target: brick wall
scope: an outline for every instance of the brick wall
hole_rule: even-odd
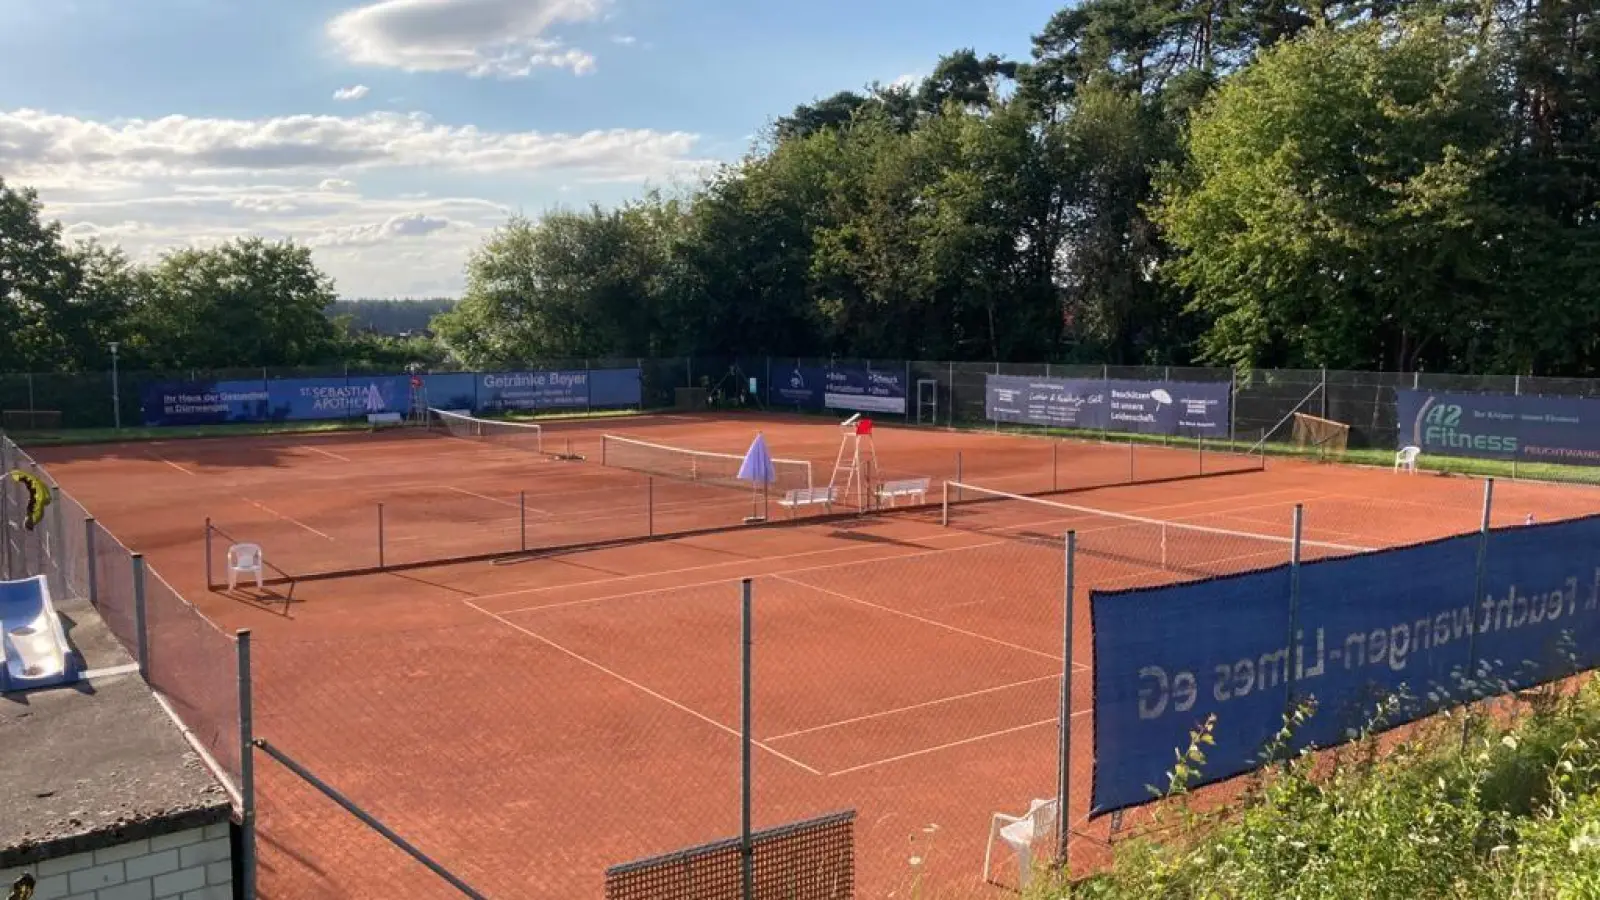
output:
[[[88,852],[50,859],[25,867],[0,870],[0,895],[5,894],[23,873],[32,874],[36,880],[34,900],[230,900],[234,897],[229,823],[223,823],[141,839]]]

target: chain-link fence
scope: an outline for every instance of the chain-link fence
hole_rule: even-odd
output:
[[[1073,380],[1079,384],[1141,382],[1170,389],[1188,385],[1228,385],[1227,421],[1187,435],[1181,427],[1130,439],[1182,444],[1199,436],[1237,448],[1263,444],[1290,450],[1295,412],[1348,425],[1347,452],[1372,462],[1372,451],[1392,451],[1401,444],[1398,392],[1410,389],[1526,397],[1600,398],[1600,380],[1517,376],[1267,369],[1237,372],[1227,368],[769,357],[672,357],[632,359],[559,359],[528,361],[520,371],[598,372],[620,368],[639,371],[639,406],[647,410],[679,407],[690,394],[713,409],[812,413],[859,409],[883,419],[923,425],[1038,430],[1037,426],[998,423],[990,417],[988,379],[993,376]],[[12,432],[142,425],[142,403],[153,385],[257,382],[264,388],[283,380],[317,378],[356,384],[362,377],[403,373],[363,364],[325,366],[81,373],[0,374],[0,413]],[[1552,480],[1600,480],[1600,467],[1540,466],[1525,470],[1527,459],[1507,458],[1512,473]],[[816,380],[835,377],[885,382],[881,395],[836,401]],[[1472,460],[1433,463],[1482,475],[1491,472]],[[1102,438],[1127,437],[1109,422],[1082,431]],[[569,398],[543,411],[587,410]],[[350,406],[329,414],[360,420],[365,411]],[[423,374],[458,374],[448,365]],[[845,387],[872,394],[871,388]]]
[[[675,406],[678,388],[701,388],[725,407],[800,408],[777,390],[793,370],[854,367],[896,377],[904,387],[904,402],[885,415],[923,424],[962,425],[985,423],[986,375],[1102,380],[1231,383],[1234,401],[1232,432],[1237,440],[1257,440],[1297,410],[1352,425],[1352,446],[1393,448],[1397,432],[1394,388],[1585,398],[1600,397],[1600,380],[1519,376],[1264,369],[1241,372],[1226,368],[771,357],[669,357],[657,358],[531,360],[517,368],[524,370],[594,371],[617,368],[639,368],[645,409]],[[59,428],[138,426],[143,395],[150,385],[175,382],[258,381],[264,384],[285,379],[354,377],[405,374],[390,368],[360,364],[336,364],[319,366],[66,373],[0,373],[0,410],[18,413],[13,430],[47,426],[55,420],[28,416],[60,412]],[[448,366],[431,368],[430,373],[449,374],[460,370]]]
[[[4,576],[11,580],[44,575],[53,597],[87,599],[125,650],[138,664],[146,680],[169,701],[185,724],[236,785],[240,763],[239,711],[236,693],[234,639],[220,630],[147,564],[88,514],[86,508],[59,486],[51,476],[9,438],[0,436],[0,471],[7,475],[0,484],[0,530]],[[37,521],[30,515],[28,494],[9,473],[16,471],[30,473],[45,483],[50,497]]]

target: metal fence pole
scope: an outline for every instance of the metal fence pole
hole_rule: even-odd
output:
[[[945,480],[942,484],[941,521],[941,526],[948,526],[949,522],[949,482]]]
[[[1238,398],[1239,389],[1236,370],[1230,368],[1230,398],[1229,421],[1229,436],[1230,452],[1234,449],[1233,445],[1235,441]]]
[[[9,479],[5,476],[8,471],[4,463],[4,446],[0,443],[0,577],[10,580],[13,576],[10,547],[11,543],[12,524],[9,515]]]
[[[1076,532],[1072,530],[1066,533],[1064,549],[1064,604],[1062,642],[1062,672],[1058,708],[1058,778],[1056,823],[1057,831],[1057,866],[1064,868],[1068,863],[1071,736],[1070,732],[1071,714],[1072,639],[1074,612]]]
[[[90,603],[98,609],[98,575],[96,561],[96,520],[92,517],[86,517],[84,521],[85,535],[85,546],[88,598]]]
[[[1469,703],[1483,694],[1478,685],[1476,646],[1477,629],[1476,612],[1478,602],[1483,599],[1483,591],[1486,574],[1493,504],[1494,478],[1486,478],[1484,484],[1484,490],[1476,561],[1473,598],[1469,608],[1472,612],[1469,618],[1467,655],[1468,659],[1464,685],[1471,694],[1467,699]],[[1470,715],[1462,715],[1462,741],[1464,747],[1469,737]]]
[[[1294,692],[1299,659],[1297,635],[1299,611],[1299,586],[1302,542],[1303,504],[1297,503],[1294,508],[1290,564],[1289,615],[1287,653],[1285,661],[1285,716],[1292,714],[1294,703]],[[1286,759],[1289,752],[1284,748]]]
[[[526,491],[519,491],[519,516],[520,550],[525,552],[527,549],[527,530],[526,507]]]
[[[384,519],[384,504],[380,501],[377,505],[377,534],[378,556],[378,565],[380,569],[385,568],[385,542]]]
[[[956,402],[956,398],[954,372],[954,361],[948,361],[948,369],[947,380],[949,396],[947,416],[947,424],[953,427]]]
[[[263,751],[380,835],[466,896],[475,900],[488,900],[484,896],[407,841],[391,829],[359,807],[310,771],[264,739],[256,739],[255,746]]]
[[[1320,391],[1321,395],[1320,416],[1324,419],[1328,419],[1328,371],[1326,366],[1322,366],[1321,370]]]
[[[911,424],[913,415],[912,404],[913,399],[912,370],[911,362],[908,358],[905,362],[905,379],[902,385],[902,391],[906,396],[906,404],[903,411],[906,424]]]
[[[254,747],[251,678],[250,629],[237,630],[237,684],[239,711],[239,732],[241,809],[240,813],[242,894],[243,900],[254,900],[256,868],[256,818],[254,788],[253,751]]]
[[[752,632],[752,579],[747,577],[742,580],[742,671],[741,675],[742,697],[741,748],[742,760],[741,797],[741,854],[743,893],[744,900],[754,900],[754,877],[752,831]]]
[[[131,553],[135,619],[137,661],[141,676],[147,680],[149,673],[147,617],[145,582],[145,563],[142,553]]]

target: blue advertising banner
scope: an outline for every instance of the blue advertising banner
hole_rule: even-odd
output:
[[[410,404],[410,375],[351,376],[343,377],[235,381],[155,383],[145,387],[142,398],[144,424],[154,426],[354,418],[377,412],[408,412]],[[637,369],[495,373],[454,373],[421,375],[431,407],[491,412],[556,407],[613,407],[638,405],[641,401],[641,371]]]
[[[1600,465],[1600,399],[1437,392],[1397,388],[1399,446],[1415,445],[1427,453],[1536,462]]]
[[[640,369],[575,370],[481,373],[477,375],[476,409],[487,412],[563,407],[621,406],[638,405],[641,399]]]
[[[642,377],[640,368],[610,369],[592,370],[588,371],[590,390],[589,405],[595,407],[620,407],[639,406],[642,402]]]
[[[391,412],[407,413],[409,406],[409,382],[407,376],[352,376],[348,378],[317,378],[272,380],[267,382],[269,405],[267,418],[272,421],[356,418],[370,413]]]
[[[906,373],[903,367],[890,370],[855,364],[838,364],[821,367],[801,365],[780,365],[775,362],[769,393],[770,403],[815,409],[839,409],[904,415],[907,407]]]
[[[185,426],[234,422],[267,421],[270,398],[264,381],[258,379],[245,381],[189,381],[146,384],[142,392],[141,403],[144,424],[150,426]]]
[[[1472,670],[1501,689],[1521,688],[1571,674],[1600,662],[1600,517],[1508,528],[1490,533],[1481,592],[1476,581],[1479,534],[1302,565],[1294,639],[1289,640],[1289,566],[1187,584],[1116,592],[1092,592],[1096,758],[1092,805],[1100,813],[1153,800],[1193,729],[1214,713],[1217,728],[1198,784],[1224,779],[1258,768],[1265,745],[1282,726],[1293,663],[1295,697],[1314,699],[1317,709],[1290,749],[1333,745],[1369,724],[1380,699],[1402,695],[1401,709],[1384,723],[1395,726],[1455,704],[1465,696],[1464,674]]]
[[[986,380],[986,417],[995,422],[1140,433],[1224,438],[1228,437],[1231,384],[1223,382],[1138,381],[987,375]]]
[[[454,411],[470,411],[476,409],[477,376],[473,373],[430,373],[420,375],[426,392],[428,405],[433,408]]]

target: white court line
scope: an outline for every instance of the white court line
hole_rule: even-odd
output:
[[[725,725],[605,666],[529,629],[512,622],[465,599],[460,599],[463,604],[499,622],[619,681],[735,737],[743,737],[740,731]],[[751,744],[816,776],[823,773],[758,741],[753,740]]]
[[[300,449],[309,450],[340,461],[347,462],[352,462],[349,458],[323,449],[307,445],[298,445]]]
[[[1056,716],[1051,718],[956,741],[858,765],[828,773],[829,777],[843,775],[965,745],[1057,722]]]
[[[939,705],[959,700],[975,697],[1050,680],[1058,680],[1061,676],[1057,673],[1003,685],[973,691],[883,711],[868,714],[782,734],[766,737],[767,742],[781,740],[879,718]]]
[[[169,460],[152,450],[147,449],[146,453],[153,458],[187,475],[194,477],[198,477],[197,473]]]
[[[733,560],[629,575],[593,579],[586,581],[519,589],[481,595],[476,598],[481,601],[599,584],[656,578],[665,575],[708,570],[748,564],[748,560]],[[962,547],[944,548],[800,569],[788,570],[793,573],[850,565],[860,565],[993,546],[1013,541],[1013,537]],[[544,606],[530,606],[503,611],[507,614],[636,596],[660,592],[660,587],[633,592],[621,593],[603,597]],[[804,551],[762,557],[762,561],[774,561],[845,552],[860,549],[857,545]],[[1222,502],[1231,498],[1214,498],[1210,500],[1199,500],[1145,507],[1125,515],[1142,515],[1146,513],[1206,503]],[[942,529],[937,533],[912,539],[928,543],[971,534],[966,531],[946,532]],[[1024,529],[1061,521],[1063,517],[1054,517],[1006,527],[1006,529]],[[679,586],[685,588],[706,586],[719,581]],[[1275,502],[1260,504],[1260,506],[1276,506]],[[685,542],[693,537],[671,539]],[[1269,493],[1289,493],[1290,489]],[[885,521],[906,521],[903,519],[889,519]],[[830,523],[813,523],[824,527]],[[692,548],[696,545],[684,543]],[[1197,513],[1203,515],[1217,513]]]
[[[288,516],[279,513],[252,499],[241,495],[241,499],[274,516],[330,541],[335,541],[331,536]]]
[[[513,508],[519,508],[519,504],[486,495],[472,491],[453,486],[446,486],[446,489],[465,495]],[[528,507],[529,510],[537,512],[544,512],[543,511]]]
[[[729,580],[725,577],[667,588],[651,588],[597,597],[517,608],[502,611],[502,615],[547,610],[723,584]],[[865,565],[1014,543],[1007,538],[961,547],[937,549],[864,560],[854,560],[793,569],[770,575],[795,574],[858,565]],[[865,549],[857,545],[808,551],[751,559],[733,560],[653,573],[664,575],[750,564],[759,561],[771,561]],[[622,576],[561,585],[483,595],[476,598],[480,601],[566,587],[577,587],[649,576]],[[939,539],[941,535],[928,540]]]
[[[966,636],[1051,660],[1058,663],[1063,662],[1061,657],[1024,646],[961,628],[912,613],[873,603],[825,588],[788,578],[783,575],[773,575],[772,578],[827,594],[854,603],[876,609]]]

